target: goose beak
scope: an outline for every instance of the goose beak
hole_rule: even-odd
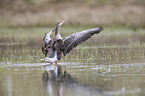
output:
[[[66,20],[62,20],[63,24]]]

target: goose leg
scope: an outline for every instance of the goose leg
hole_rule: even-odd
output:
[[[56,60],[55,65],[57,65],[57,61]]]

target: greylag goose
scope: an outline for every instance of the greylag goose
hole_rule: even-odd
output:
[[[46,33],[43,39],[42,51],[46,58],[48,51],[49,47],[50,48],[52,42],[52,38],[51,40],[50,35],[53,34],[51,33],[55,31],[55,34],[53,38],[53,41],[60,39],[62,39],[62,38],[59,32],[60,30],[61,25],[66,21],[64,20],[59,20],[55,29],[54,29],[48,33]]]
[[[40,60],[43,61],[47,61],[51,63],[52,65],[52,63],[56,63],[57,65],[57,61],[61,59],[62,54],[62,52],[64,56],[72,50],[74,49],[72,48],[74,48],[83,42],[87,40],[93,36],[95,34],[99,34],[103,29],[103,27],[102,26],[97,28],[94,28],[86,30],[80,32],[74,33],[63,39],[62,38],[59,32],[60,31],[56,29],[61,27],[57,25],[55,32],[55,35],[51,44],[50,49],[51,47],[50,52],[48,58],[42,59]],[[48,48],[44,49],[47,50],[47,49]]]

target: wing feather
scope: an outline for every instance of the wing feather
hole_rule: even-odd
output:
[[[103,27],[102,26],[98,28],[94,28],[86,30],[72,34],[67,37],[63,39],[63,43],[62,43],[64,47],[63,54],[66,55],[68,53],[74,48],[83,42],[89,39],[89,37],[90,39],[92,35],[93,36],[95,34],[101,33],[99,32],[103,30]]]

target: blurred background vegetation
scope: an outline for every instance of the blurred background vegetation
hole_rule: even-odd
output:
[[[21,27],[19,26],[28,27],[43,27],[47,26],[48,27],[56,25],[56,22],[60,19],[66,19],[68,22],[64,25],[67,26],[97,26],[101,25],[106,26],[120,26],[132,28],[145,28],[145,0],[0,0],[0,27]]]

